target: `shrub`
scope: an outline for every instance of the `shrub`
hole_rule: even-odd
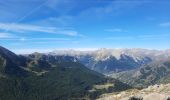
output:
[[[129,100],[143,100],[143,98],[142,97],[138,97],[132,96],[134,97],[130,97]]]
[[[168,97],[167,100],[170,100],[170,97]]]

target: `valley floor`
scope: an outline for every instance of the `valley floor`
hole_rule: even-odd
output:
[[[170,84],[162,84],[160,85],[156,85],[150,86],[147,88],[140,90],[136,89],[132,89],[118,93],[114,93],[106,94],[102,95],[99,99],[96,100],[129,100],[129,98],[133,97],[142,98],[144,98],[140,100],[170,100],[166,98],[168,98],[169,97],[170,99]]]

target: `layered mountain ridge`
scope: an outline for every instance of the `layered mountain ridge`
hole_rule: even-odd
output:
[[[94,70],[98,72],[103,73],[117,72],[124,71],[137,68],[144,65],[156,60],[165,59],[170,58],[170,50],[156,50],[138,49],[107,49],[103,48],[95,51],[83,51],[67,50],[63,50],[65,51],[57,50],[46,54],[55,56],[56,55],[71,56],[75,58],[78,61],[83,64],[90,69]]]
[[[90,70],[87,68],[82,64],[76,61],[74,57],[68,56],[55,56],[45,55],[40,53],[36,53],[28,55],[17,55],[6,49],[2,47],[0,49],[0,99],[3,100],[52,100],[83,99],[89,99],[93,100],[97,97],[103,93],[105,93],[115,91],[121,91],[129,88],[131,87],[115,79],[106,77],[103,75],[97,72]]]
[[[92,100],[96,99],[100,95],[104,93],[117,92],[115,93],[134,87],[141,88],[146,87],[150,85],[161,84],[166,84],[170,82],[170,69],[170,65],[169,50],[163,51],[154,50],[136,49],[124,49],[120,50],[116,49],[102,49],[95,51],[61,51],[46,53],[36,53],[24,55],[17,55],[10,51],[0,46],[0,93],[0,99],[5,100],[38,100],[55,100],[78,99],[88,99]],[[102,75],[101,73],[106,74]]]
[[[158,84],[163,83],[165,84],[170,83],[170,59],[166,59],[166,60],[155,61],[141,67],[141,68],[129,71],[126,71],[118,73],[114,73],[110,74],[110,76],[118,79],[124,82],[132,85],[138,87],[146,87],[150,85]]]

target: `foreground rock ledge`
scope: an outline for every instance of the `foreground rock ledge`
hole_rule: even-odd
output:
[[[98,100],[141,100],[142,97],[142,100],[170,100],[167,98],[170,98],[170,84],[162,84],[160,85],[156,85],[150,86],[147,88],[141,90],[133,89],[125,91],[118,93],[105,94],[101,96]],[[138,99],[129,99],[131,98],[133,97],[140,98]]]

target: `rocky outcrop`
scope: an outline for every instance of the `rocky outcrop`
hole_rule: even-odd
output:
[[[133,89],[125,91],[118,93],[105,94],[101,96],[102,97],[97,100],[169,100],[170,98],[170,84],[162,84],[160,85],[156,85],[150,86],[147,88],[140,90],[137,89]]]

